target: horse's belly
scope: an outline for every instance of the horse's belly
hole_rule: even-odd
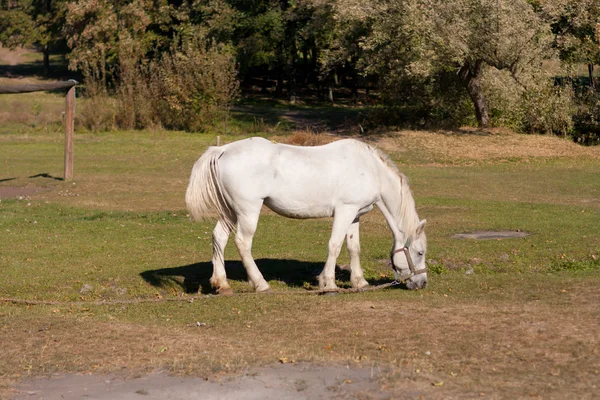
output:
[[[322,203],[324,204],[317,203],[309,204],[295,200],[268,197],[264,199],[264,204],[270,209],[280,215],[290,218],[303,219],[314,218],[331,217],[333,214],[333,207],[329,204]]]

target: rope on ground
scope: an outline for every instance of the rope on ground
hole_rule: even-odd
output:
[[[94,306],[109,305],[173,302],[187,302],[192,303],[197,300],[199,300],[216,297],[242,296],[257,295],[330,295],[342,293],[356,293],[374,291],[379,290],[398,285],[399,283],[395,281],[388,283],[368,287],[363,289],[343,288],[339,288],[335,290],[312,290],[280,292],[271,291],[262,293],[247,293],[247,292],[224,296],[216,296],[211,294],[185,297],[167,298],[163,297],[125,300],[79,301],[62,301],[40,300],[32,300],[12,298],[0,298],[0,302],[5,303],[11,303],[17,305],[46,305],[65,306],[69,305],[73,306],[92,305]]]

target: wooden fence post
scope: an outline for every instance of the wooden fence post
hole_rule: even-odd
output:
[[[20,93],[24,93],[42,91],[48,91],[69,89],[66,95],[65,104],[66,109],[65,114],[65,129],[64,180],[67,181],[73,179],[73,166],[74,162],[73,151],[74,127],[75,101],[75,86],[78,82],[72,79],[68,81],[39,84],[25,84],[11,85],[0,83],[0,94]]]
[[[65,112],[65,142],[64,165],[64,180],[67,181],[73,179],[74,151],[74,124],[75,102],[75,85],[68,90],[66,95],[65,104],[66,109]]]

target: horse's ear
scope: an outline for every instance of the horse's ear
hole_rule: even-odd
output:
[[[420,221],[419,224],[416,229],[416,234],[417,236],[422,234],[424,231],[425,226],[428,220],[424,219]]]

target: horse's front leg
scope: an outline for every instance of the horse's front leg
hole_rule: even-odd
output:
[[[358,209],[351,207],[340,207],[335,209],[332,232],[328,246],[328,257],[323,270],[319,277],[319,286],[321,290],[336,290],[337,286],[335,283],[335,269],[336,261],[340,253],[345,236],[352,222],[356,217]]]
[[[346,234],[346,241],[347,247],[350,257],[351,279],[352,287],[355,289],[362,289],[369,285],[364,277],[362,268],[360,266],[360,252],[359,229],[359,218],[357,217],[350,226]]]

